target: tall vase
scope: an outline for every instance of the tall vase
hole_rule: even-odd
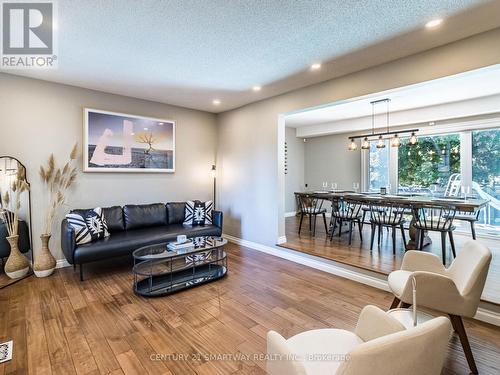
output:
[[[28,273],[29,269],[29,263],[27,259],[23,256],[19,250],[18,246],[18,242],[19,236],[17,235],[6,237],[6,238],[9,243],[10,247],[10,254],[7,261],[5,265],[5,271],[6,275],[12,279],[16,279],[24,277]]]
[[[35,259],[34,265],[33,269],[36,276],[40,278],[50,276],[54,271],[56,267],[56,260],[52,255],[49,249],[49,241],[52,235],[48,234],[43,234],[40,236],[42,243],[42,247]]]

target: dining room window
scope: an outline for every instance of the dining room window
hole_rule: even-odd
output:
[[[419,135],[417,145],[408,145],[408,137],[401,137],[401,146],[396,149],[391,148],[387,140],[385,148],[376,148],[377,141],[372,141],[364,159],[365,171],[365,188],[370,191],[379,191],[381,187],[387,187],[395,192],[391,185],[396,186],[399,193],[405,193],[463,198],[476,197],[490,201],[481,209],[476,227],[478,234],[500,236],[500,129],[480,124],[453,132],[441,133],[435,128],[435,133],[429,132]],[[468,225],[457,223],[457,230],[467,231]]]
[[[483,231],[489,234],[500,235],[500,128],[494,129],[472,131],[472,187],[473,193],[481,198],[490,200],[488,204],[480,213],[478,224]]]
[[[369,167],[368,171],[369,185],[369,191],[380,191],[380,187],[388,187],[389,183],[389,147],[388,142],[389,141],[385,140],[385,148],[377,148],[378,141],[370,141],[369,158]]]
[[[417,145],[409,145],[408,138],[402,139],[402,143],[398,150],[398,192],[420,193],[438,195],[444,195],[450,182],[455,176],[461,172],[460,138],[460,134],[456,133],[451,134],[437,135],[419,137]]]

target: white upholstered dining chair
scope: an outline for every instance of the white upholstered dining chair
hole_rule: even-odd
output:
[[[403,307],[408,307],[412,302],[412,287],[411,278],[414,277],[416,281],[416,296],[417,306],[427,308],[448,314],[454,329],[459,336],[467,360],[472,373],[477,374],[477,369],[464,326],[461,317],[473,317],[476,313],[484,287],[492,256],[490,250],[485,246],[476,241],[471,240],[465,243],[463,247],[448,269],[443,266],[439,257],[433,254],[420,251],[406,251],[400,270],[392,272],[388,278],[389,286],[395,296],[391,308],[396,308],[401,301]]]
[[[400,322],[382,310],[374,306],[366,306],[362,311],[354,332],[338,329],[321,329],[303,332],[287,339],[274,331],[267,332],[267,373],[271,375],[323,375],[337,374],[350,375],[397,374],[418,375],[425,374],[429,375],[440,374],[445,356],[451,329],[450,321],[444,317],[438,317],[406,330]]]

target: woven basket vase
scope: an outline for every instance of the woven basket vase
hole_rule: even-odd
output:
[[[51,275],[54,271],[56,267],[56,260],[52,255],[49,248],[49,243],[51,235],[42,234],[40,237],[42,242],[42,247],[40,251],[37,255],[34,262],[33,271],[37,277],[46,277]]]
[[[28,273],[29,269],[29,263],[27,259],[23,256],[19,250],[18,246],[18,242],[19,236],[17,235],[6,237],[6,238],[9,243],[10,247],[10,254],[7,261],[5,265],[5,272],[8,277],[12,279],[17,279],[23,277]]]

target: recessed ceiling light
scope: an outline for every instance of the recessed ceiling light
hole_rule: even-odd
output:
[[[161,126],[165,124],[162,122],[159,123],[160,127]]]
[[[211,102],[215,105],[220,105],[221,103],[221,101],[219,99],[215,99]]]
[[[257,86],[253,86],[252,89],[253,91],[257,92],[261,90],[262,88],[261,86],[255,85]]]
[[[434,28],[440,25],[443,21],[443,19],[435,19],[426,23],[425,27],[428,28]]]
[[[321,64],[319,63],[315,63],[313,64],[312,64],[310,68],[312,69],[310,70],[317,70],[321,68]]]
[[[144,127],[144,130],[147,131],[149,129],[146,127]]]
[[[133,132],[129,134],[133,135],[131,136],[134,136],[136,134]]]

